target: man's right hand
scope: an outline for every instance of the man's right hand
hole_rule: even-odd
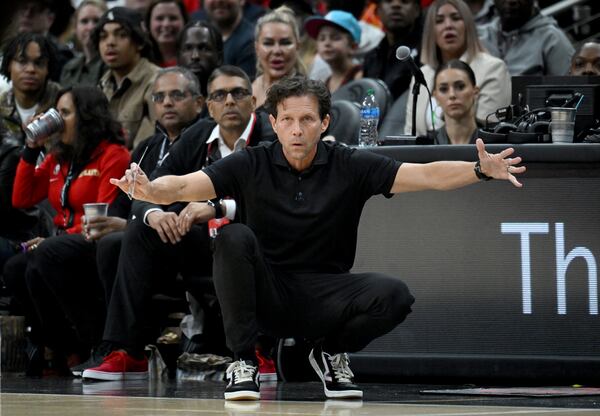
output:
[[[175,244],[181,241],[183,234],[181,234],[177,226],[177,221],[178,215],[172,212],[152,211],[147,215],[147,221],[150,227],[157,231],[161,240],[165,243],[169,243]]]

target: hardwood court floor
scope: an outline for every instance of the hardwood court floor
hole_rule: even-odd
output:
[[[34,379],[11,373],[3,373],[0,382],[0,416],[152,416],[217,415],[327,415],[348,416],[391,415],[450,416],[496,415],[501,416],[542,416],[557,415],[561,416],[600,415],[600,396],[548,398],[453,396],[423,395],[419,393],[422,389],[445,388],[449,386],[396,384],[362,384],[366,398],[361,402],[325,401],[320,383],[280,383],[261,386],[261,402],[245,402],[229,403],[222,400],[224,383],[167,380],[163,382],[111,382],[83,383],[80,379],[60,378]]]

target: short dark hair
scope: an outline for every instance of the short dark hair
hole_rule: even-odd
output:
[[[0,73],[10,80],[10,62],[17,57],[24,57],[27,46],[32,42],[36,43],[40,49],[41,57],[47,60],[47,64],[48,76],[46,80],[58,69],[57,52],[54,46],[47,36],[35,33],[25,32],[27,33],[22,33],[12,38],[4,49],[4,55],[2,60],[2,64],[0,68]]]
[[[276,118],[277,116],[277,106],[286,99],[290,97],[299,97],[311,95],[317,97],[319,114],[322,121],[330,112],[331,104],[331,95],[329,90],[322,81],[310,79],[304,76],[293,76],[295,77],[284,78],[272,85],[267,91],[267,96],[265,106],[271,115]]]
[[[177,52],[179,55],[183,42],[184,38],[187,34],[187,31],[192,28],[204,28],[208,30],[211,40],[214,44],[219,58],[219,63],[222,63],[224,59],[224,55],[223,48],[224,48],[222,36],[218,30],[213,24],[206,20],[197,20],[195,21],[189,21],[182,29],[178,35],[176,43]]]
[[[77,138],[72,145],[66,145],[61,142],[55,144],[52,151],[60,162],[70,160],[80,168],[88,162],[94,151],[101,141],[106,140],[120,144],[124,143],[121,126],[119,122],[113,118],[109,108],[109,103],[104,93],[97,87],[78,85],[61,90],[57,95],[56,104],[63,95],[70,93],[72,97],[76,113]]]
[[[158,71],[156,75],[154,80],[153,87],[155,86],[157,81],[163,76],[170,73],[181,74],[188,82],[187,90],[194,96],[198,96],[202,95],[198,79],[194,73],[190,70],[184,67],[178,66],[163,68]]]
[[[441,65],[436,69],[434,77],[434,82],[433,89],[435,89],[437,84],[437,76],[443,71],[449,69],[455,69],[460,70],[465,72],[473,86],[476,86],[476,77],[470,65],[458,59],[453,59]]]
[[[245,71],[238,66],[230,65],[224,65],[215,69],[211,74],[208,79],[207,84],[207,88],[211,84],[213,80],[220,76],[224,76],[237,77],[241,78],[245,81],[247,89],[251,92],[252,90],[252,83],[249,77]]]

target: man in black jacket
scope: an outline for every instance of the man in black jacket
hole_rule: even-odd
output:
[[[396,49],[403,45],[409,47],[413,58],[418,66],[420,66],[419,54],[422,32],[420,1],[416,0],[377,0],[377,14],[381,19],[386,35],[377,47],[365,56],[364,67],[364,78],[379,78],[385,82],[395,100],[408,88],[413,74],[408,63],[399,61],[396,57]]]
[[[148,364],[142,350],[148,339],[146,333],[150,297],[159,288],[171,283],[178,272],[186,279],[192,276],[212,274],[212,255],[206,222],[216,216],[224,215],[231,219],[235,216],[236,205],[231,201],[213,200],[205,202],[192,202],[186,205],[176,204],[165,206],[143,203],[135,203],[133,208],[135,219],[128,225],[123,238],[115,280],[109,305],[104,335],[104,344],[94,359],[98,360],[101,355],[106,355],[102,361],[90,362],[81,375],[85,378],[104,380],[140,379],[148,377]],[[197,171],[216,160],[259,142],[275,140],[275,136],[266,117],[254,114],[255,98],[251,95],[251,81],[241,69],[231,66],[222,66],[213,72],[208,81],[208,108],[213,120],[202,120],[186,130],[151,176],[180,175]],[[188,222],[187,232],[180,232],[176,223],[181,218]]]

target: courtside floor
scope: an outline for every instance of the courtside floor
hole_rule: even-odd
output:
[[[28,378],[15,373],[3,373],[0,379],[0,416],[149,416],[220,415],[334,415],[344,416],[377,415],[461,416],[482,415],[549,416],[600,415],[600,396],[536,398],[522,397],[452,396],[419,394],[421,390],[440,389],[457,386],[398,384],[362,384],[365,394],[364,401],[324,401],[321,384],[316,382],[263,384],[261,391],[262,400],[258,402],[225,402],[222,398],[224,384],[216,382],[177,381],[149,382],[136,381],[83,383],[80,379],[62,378]]]

